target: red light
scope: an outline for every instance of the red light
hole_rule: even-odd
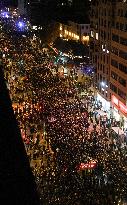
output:
[[[119,106],[119,101],[113,94],[112,97],[112,103],[113,103],[118,106]]]
[[[120,110],[126,114],[127,114],[127,106],[126,106],[113,95],[112,96],[112,103],[116,105]]]
[[[120,100],[119,102],[119,106],[122,112],[123,111],[125,113],[127,113],[127,106],[125,106]]]
[[[79,169],[81,170],[88,169],[95,168],[95,167],[97,163],[96,161],[91,161],[88,163],[81,163]]]

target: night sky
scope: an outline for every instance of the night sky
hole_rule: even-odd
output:
[[[18,0],[1,0],[0,3],[0,7],[13,6],[17,6],[18,4]]]

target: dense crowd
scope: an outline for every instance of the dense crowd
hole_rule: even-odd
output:
[[[2,63],[5,70],[5,76],[12,100],[14,111],[20,126],[22,136],[36,180],[42,204],[63,205],[69,204],[90,205],[106,205],[122,203],[122,199],[126,196],[127,187],[126,174],[126,137],[115,136],[111,129],[111,124],[108,119],[104,120],[97,114],[97,110],[101,108],[100,104],[95,100],[93,91],[91,91],[91,79],[88,78],[84,84],[77,82],[77,75],[73,76],[65,76],[59,72],[58,65],[54,65],[54,54],[49,50],[45,52],[39,40],[34,40],[30,37],[14,36],[9,36],[4,33],[0,41],[0,48],[2,59]],[[93,169],[91,168],[84,169],[81,164],[89,163],[93,160],[96,161],[96,165]],[[80,96],[83,90],[87,95]]]

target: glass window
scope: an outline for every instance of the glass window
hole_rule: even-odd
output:
[[[98,33],[96,33],[96,40],[98,40]]]
[[[126,94],[124,92],[119,89],[118,90],[118,95],[125,100],[126,98]]]
[[[101,26],[103,26],[103,19],[101,19]]]
[[[123,59],[127,60],[127,52],[125,52],[121,50],[119,50],[119,57],[123,58]]]
[[[117,81],[118,76],[115,72],[111,71],[111,77]]]
[[[119,36],[114,34],[112,34],[112,40],[116,42],[119,42]]]
[[[127,38],[120,37],[120,44],[127,46]]]
[[[113,46],[111,51],[113,51],[111,52],[118,56],[119,51],[118,50],[118,49],[114,47]]]
[[[117,22],[116,25],[116,29],[119,29],[119,22]]]
[[[120,77],[119,78],[119,83],[125,87],[126,87],[126,80]]]
[[[110,84],[110,89],[116,93],[117,93],[117,87],[111,83]]]
[[[120,23],[120,30],[124,30],[124,24]]]
[[[125,24],[125,26],[124,30],[127,31],[127,24]]]
[[[126,10],[124,17],[125,16],[126,19],[127,17],[127,12]]]
[[[106,20],[104,20],[104,27],[106,27]]]
[[[111,65],[117,68],[118,68],[118,62],[116,60],[112,59],[111,60]]]
[[[127,73],[127,66],[123,65],[124,64],[119,63],[119,70],[125,73],[126,75]]]
[[[118,16],[120,16],[120,9],[118,9]]]
[[[120,16],[123,17],[123,10],[121,8],[121,11]]]

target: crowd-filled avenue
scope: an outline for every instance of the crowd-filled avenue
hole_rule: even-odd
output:
[[[70,67],[66,62],[60,64],[55,62],[56,55],[49,45],[43,45],[38,37],[32,35],[21,35],[3,30],[0,35],[0,63],[3,65],[5,78],[12,102],[15,115],[18,121],[24,143],[31,167],[35,177],[40,198],[41,204],[48,205],[110,205],[115,204],[120,205],[125,204],[127,189],[127,141],[126,136],[117,134],[112,130],[112,126],[116,123],[114,119],[109,119],[105,113],[105,117],[101,115],[101,102],[96,100],[94,88],[92,88],[93,78],[82,73],[79,74],[80,67],[74,64]],[[66,67],[67,71],[65,76],[64,67]]]

